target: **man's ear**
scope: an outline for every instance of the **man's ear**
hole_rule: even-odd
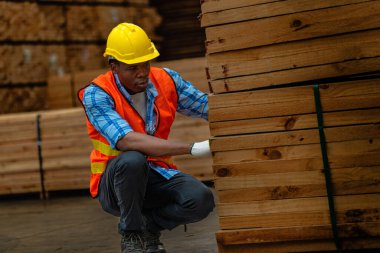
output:
[[[113,63],[110,63],[110,67],[112,72],[115,74],[117,74],[118,68],[118,64],[115,63],[115,62],[111,62]]]

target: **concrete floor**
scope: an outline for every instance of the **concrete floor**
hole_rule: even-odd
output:
[[[113,253],[120,252],[120,237],[117,231],[118,218],[105,213],[100,207],[97,201],[92,199],[84,191],[56,196],[52,195],[50,199],[46,201],[40,200],[36,197],[27,199],[25,197],[16,199],[8,198],[0,201],[0,253],[51,253],[55,252],[64,253]],[[173,253],[179,252],[184,253],[212,253],[217,252],[215,233],[218,229],[218,218],[215,211],[201,222],[188,225],[185,233],[183,225],[171,231],[165,231],[162,236],[162,240],[168,252]]]

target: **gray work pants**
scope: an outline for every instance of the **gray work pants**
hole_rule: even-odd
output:
[[[196,222],[206,217],[214,209],[214,201],[212,193],[209,188],[201,182],[190,175],[180,172],[168,180],[154,170],[148,167],[146,157],[141,153],[134,151],[127,151],[112,159],[108,163],[100,181],[98,199],[103,209],[107,212],[120,217],[119,226],[119,233],[123,233],[133,231],[141,231],[148,229],[154,232],[165,229],[172,229],[179,225]],[[143,220],[143,214],[150,220],[150,224],[147,229]]]

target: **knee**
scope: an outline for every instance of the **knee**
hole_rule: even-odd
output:
[[[200,205],[202,206],[202,213],[204,217],[201,218],[203,218],[207,216],[213,210],[215,206],[213,193],[212,192],[208,187],[204,187],[204,188],[201,195]]]
[[[139,175],[143,175],[147,173],[147,161],[146,157],[142,153],[135,151],[126,151],[128,152],[124,152],[114,159],[118,159],[115,161],[116,169],[116,174],[123,175],[127,174],[130,175],[138,176]]]
[[[208,216],[209,213],[213,210],[215,206],[214,199],[212,192],[208,187],[204,186],[205,187],[201,187],[194,191],[194,194],[190,200],[186,201],[184,207],[190,212],[194,215],[195,215],[197,220],[200,220]]]

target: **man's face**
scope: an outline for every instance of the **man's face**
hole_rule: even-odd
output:
[[[131,65],[120,62],[116,63],[111,63],[111,70],[118,74],[119,79],[121,83],[127,90],[130,94],[134,94],[142,92],[146,90],[148,83],[150,70],[150,66],[149,62],[140,63]]]

